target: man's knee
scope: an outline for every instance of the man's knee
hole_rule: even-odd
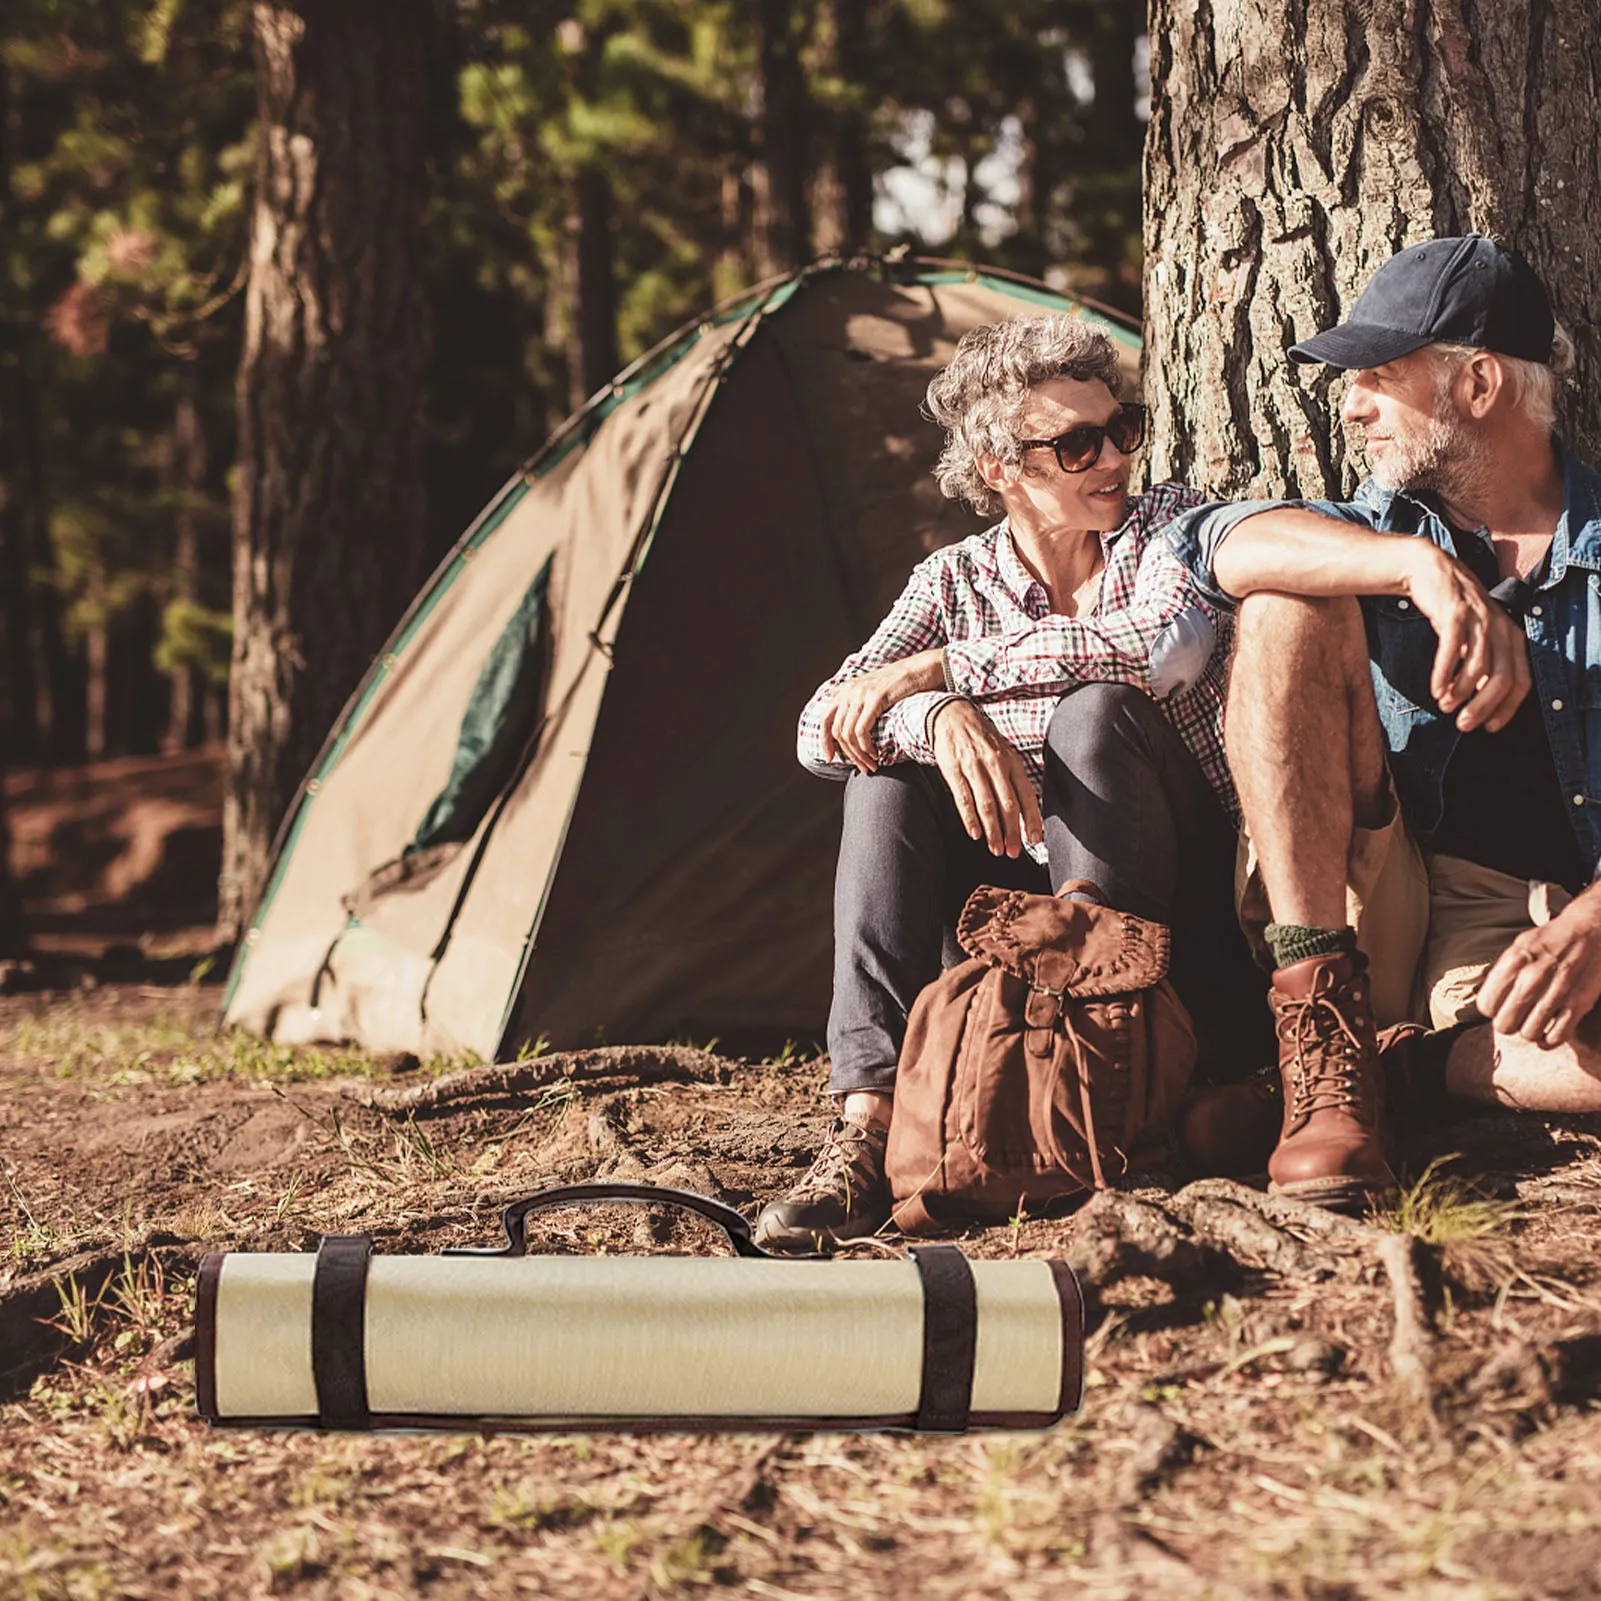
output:
[[[1149,729],[1163,715],[1154,700],[1142,690],[1123,684],[1093,683],[1078,686],[1060,699],[1052,715],[1046,733],[1047,753],[1075,772],[1081,772],[1092,759],[1116,748],[1149,754]]]
[[[1366,661],[1365,627],[1359,601],[1349,596],[1316,597],[1263,592],[1248,595],[1238,606],[1234,650],[1235,658],[1262,653],[1281,653],[1287,649],[1303,648],[1310,642],[1356,645]]]

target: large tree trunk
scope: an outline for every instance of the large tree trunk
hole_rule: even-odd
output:
[[[28,940],[16,884],[11,872],[9,826],[3,789],[4,767],[0,764],[0,960],[15,958],[27,950]]]
[[[867,249],[872,221],[873,181],[868,146],[868,131],[864,100],[868,62],[867,0],[829,0],[822,13],[833,72],[841,88],[827,120],[826,150],[813,184],[811,207],[814,219],[814,246],[820,254],[835,251],[848,258]]]
[[[564,248],[564,273],[566,293],[566,343],[571,407],[575,410],[613,378],[618,368],[617,307],[613,190],[602,150],[592,150],[572,175]],[[619,21],[610,16],[576,30],[582,41],[574,51],[570,67],[578,100],[592,108],[600,102],[606,49]]]
[[[86,667],[84,751],[91,762],[108,754],[108,698],[109,626],[104,565],[96,559],[88,570],[85,592],[90,617],[83,632]]]
[[[612,192],[609,178],[598,162],[585,162],[573,180],[572,205],[568,223],[569,326],[567,340],[570,399],[574,410],[613,379],[619,367],[615,279]]]
[[[1145,24],[1141,0],[1112,0],[1098,8],[1091,50],[1094,95],[1086,131],[1096,170],[1094,180],[1080,187],[1086,201],[1087,260],[1104,274],[1099,293],[1119,308],[1139,312],[1139,268],[1129,249],[1140,224],[1140,158],[1144,128],[1138,115],[1134,66],[1136,44]]]
[[[258,899],[274,831],[337,713],[415,588],[424,536],[421,415],[428,346],[418,235],[424,197],[428,0],[256,0],[254,11],[259,127],[245,334],[237,388],[238,464],[233,507],[235,636],[230,691],[230,762],[218,933],[233,938]]]
[[[4,674],[8,680],[12,756],[18,760],[67,759],[81,751],[76,734],[56,712],[73,693],[70,659],[61,629],[60,594],[51,585],[37,581],[35,573],[48,571],[52,563],[38,411],[39,385],[31,363],[26,329],[0,325],[0,524],[0,631],[4,636]]]
[[[1151,0],[1153,107],[1146,149],[1145,268],[1147,393],[1154,410],[1152,472],[1230,494],[1338,494],[1363,475],[1339,427],[1328,368],[1297,369],[1285,355],[1290,343],[1340,319],[1375,268],[1397,250],[1427,238],[1475,230],[1495,235],[1522,250],[1548,285],[1559,317],[1578,342],[1579,364],[1569,436],[1582,456],[1601,458],[1601,238],[1595,231],[1597,116],[1594,85],[1601,80],[1601,12],[1592,0],[1535,0],[1528,6],[1487,7],[1462,0],[1267,0],[1226,13],[1199,0]]]
[[[192,606],[198,604],[200,593],[200,549],[198,519],[206,468],[205,440],[195,395],[196,377],[191,365],[174,414],[172,471],[178,490],[172,586],[172,599]],[[168,753],[180,751],[190,744],[198,707],[206,689],[199,667],[193,662],[179,662],[171,672],[167,726],[162,745]]]
[[[760,158],[753,175],[756,181],[756,229],[759,273],[764,277],[790,271],[810,259],[811,231],[808,203],[808,101],[802,55],[812,27],[812,0],[757,0],[761,91]]]

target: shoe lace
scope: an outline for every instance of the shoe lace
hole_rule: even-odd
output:
[[[1342,1109],[1361,1112],[1363,1095],[1361,1068],[1363,1040],[1333,995],[1333,984],[1320,981],[1307,997],[1278,1003],[1276,1029],[1279,1039],[1293,1048],[1294,1083],[1290,1119],[1297,1123],[1320,1109]]]
[[[836,1195],[843,1189],[848,1205],[857,1177],[852,1166],[857,1156],[854,1147],[873,1140],[874,1133],[840,1118],[829,1128],[822,1146],[808,1171],[789,1193],[795,1200]]]

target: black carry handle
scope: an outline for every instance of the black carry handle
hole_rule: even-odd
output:
[[[550,1188],[510,1203],[501,1215],[505,1246],[445,1248],[443,1255],[522,1257],[527,1253],[526,1218],[536,1211],[583,1202],[610,1201],[673,1206],[699,1215],[724,1230],[737,1256],[773,1260],[775,1256],[756,1245],[750,1224],[738,1211],[714,1199],[680,1189],[623,1181],[583,1183]]]

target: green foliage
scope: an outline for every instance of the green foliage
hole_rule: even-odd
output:
[[[229,614],[209,609],[188,598],[176,597],[169,600],[163,613],[161,636],[155,648],[154,663],[161,672],[171,673],[186,665],[199,668],[212,683],[225,684],[227,680],[233,620]]]
[[[776,10],[741,0],[451,0],[440,8],[436,83],[426,108],[432,187],[420,244],[431,289],[436,354],[424,406],[433,551],[441,553],[492,491],[570,409],[574,391],[579,179],[603,179],[616,360],[628,362],[680,323],[749,286],[769,269],[762,215],[775,134],[765,123],[763,19],[786,19],[774,47],[798,63],[803,85],[796,154],[808,174],[813,240],[830,238],[828,209],[852,150],[877,188],[875,247],[902,244],[992,260],[1128,303],[1137,292],[1139,145],[1130,109],[1110,134],[1107,115],[1133,100],[1132,42],[1144,15],[1130,0],[799,0]],[[95,645],[146,701],[164,696],[158,676],[192,671],[201,685],[224,682],[229,652],[229,517],[235,380],[242,330],[256,111],[250,9],[245,0],[10,0],[0,17],[6,140],[0,148],[0,402],[27,413],[0,452],[0,496],[25,546],[22,557],[57,717],[82,724],[83,666]],[[107,734],[112,748],[149,746],[157,718],[118,712]]]
[[[227,465],[237,347],[252,95],[248,5],[18,0],[0,22],[0,61],[17,136],[8,146],[0,178],[0,294],[7,308],[0,374],[31,412],[16,436],[38,441],[30,460],[0,456],[6,498],[36,496],[42,537],[22,562],[49,604],[42,615],[69,653],[94,635],[125,642],[133,668],[147,678],[182,657],[215,674],[216,652],[196,614],[227,607]],[[157,659],[158,617],[184,586],[189,607],[165,663]],[[186,401],[212,451],[186,459],[174,440],[178,410]],[[179,584],[179,527],[191,531],[194,582]]]

